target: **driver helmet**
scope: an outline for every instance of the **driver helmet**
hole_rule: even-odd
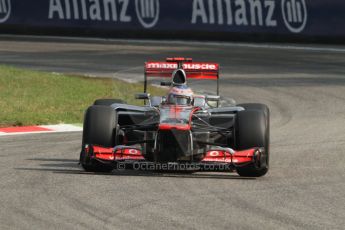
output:
[[[189,87],[185,85],[180,85],[182,86],[175,86],[171,88],[167,96],[167,102],[168,104],[185,105],[191,105],[193,101],[193,91]]]

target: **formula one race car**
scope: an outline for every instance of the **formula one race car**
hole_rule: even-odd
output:
[[[178,165],[191,165],[193,169],[215,169],[219,168],[237,172],[240,176],[253,177],[259,177],[265,175],[269,168],[269,110],[267,106],[262,104],[243,104],[228,106],[219,106],[219,65],[215,63],[208,63],[194,62],[189,58],[167,58],[166,62],[145,62],[145,74],[144,93],[137,94],[135,98],[145,100],[143,106],[128,105],[120,99],[100,99],[87,109],[85,115],[80,163],[86,171],[97,172],[110,172],[120,164],[130,165],[151,164],[157,169],[156,165],[166,166],[158,169],[168,169],[175,168],[179,169]],[[187,79],[208,79],[217,81],[217,96],[197,95],[187,86]],[[160,83],[170,87],[169,93],[162,97],[152,97],[147,92],[147,81],[149,77],[162,77],[170,80]]]

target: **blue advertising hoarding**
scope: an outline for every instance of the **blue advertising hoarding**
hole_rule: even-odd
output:
[[[104,30],[114,32],[123,30],[130,31],[176,32],[187,31],[191,32],[218,33],[266,34],[312,36],[337,37],[345,37],[345,1],[339,0],[211,0],[177,0],[173,1],[163,0],[35,0],[31,1],[25,0],[0,0],[0,33],[3,28],[9,28],[13,25],[17,28],[46,28]]]

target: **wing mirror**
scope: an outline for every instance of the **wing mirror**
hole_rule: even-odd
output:
[[[220,96],[214,95],[207,95],[206,97],[206,101],[209,102],[218,102],[220,100]]]
[[[148,93],[139,93],[135,95],[135,99],[146,100],[150,99],[150,94]]]
[[[212,107],[217,107],[219,106],[220,96],[212,95],[207,95],[206,97],[206,101],[209,106]]]

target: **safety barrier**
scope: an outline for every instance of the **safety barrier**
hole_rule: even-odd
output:
[[[79,35],[87,34],[96,36],[117,37],[149,37],[158,36],[177,38],[210,39],[226,40],[241,37],[245,37],[251,40],[269,40],[273,38],[286,39],[292,38],[309,39],[336,39],[343,41],[345,37],[345,1],[340,0],[210,0],[100,0],[0,0],[0,33],[16,32],[21,33],[36,33],[62,35],[72,34]]]

